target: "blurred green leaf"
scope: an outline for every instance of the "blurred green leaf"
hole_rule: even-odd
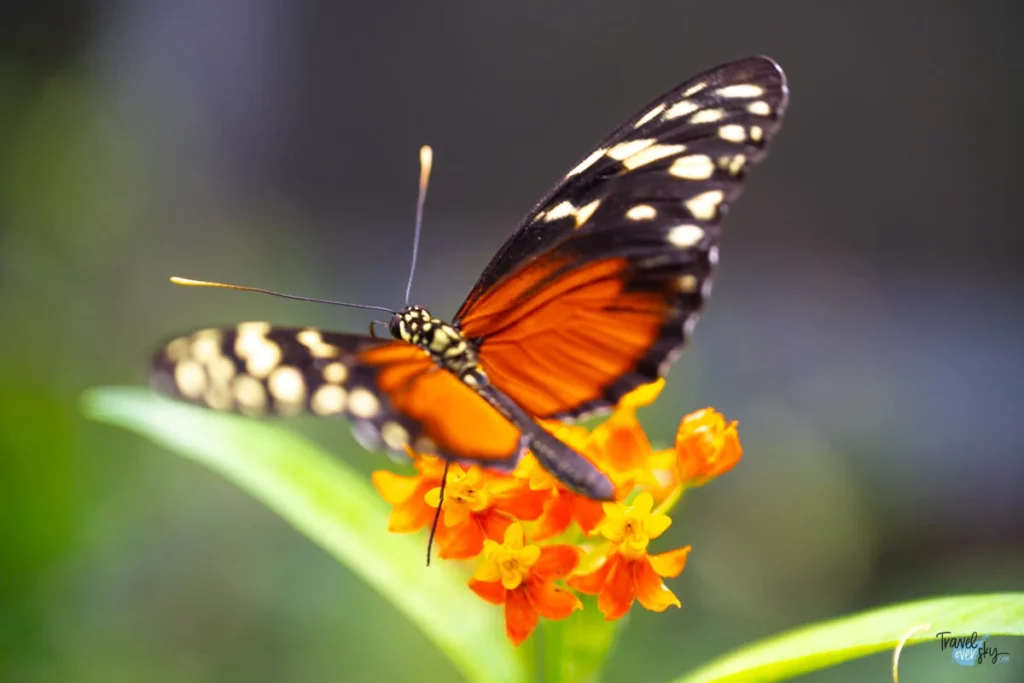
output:
[[[611,653],[619,632],[629,617],[607,622],[597,607],[596,597],[580,596],[585,608],[577,611],[567,619],[559,621],[542,621],[538,631],[542,673],[533,678],[549,683],[589,683],[600,680],[599,675]]]
[[[893,650],[908,633],[920,627],[907,641],[907,645],[925,642],[937,643],[935,633],[949,631],[951,636],[969,636],[975,632],[982,634],[1024,636],[1024,593],[997,594],[937,598],[881,608],[801,628],[749,645],[715,660],[697,671],[677,679],[675,683],[769,682],[782,680],[881,651]]]
[[[465,586],[465,577],[445,562],[425,567],[425,547],[421,536],[402,536],[387,532],[388,507],[365,478],[307,440],[277,425],[214,412],[166,399],[142,388],[105,388],[89,391],[84,397],[86,413],[94,419],[128,428],[178,453],[209,466],[256,497],[365,580],[413,621],[451,660],[468,680],[483,683],[516,683],[527,679],[521,661],[505,637],[501,610],[483,602]]]

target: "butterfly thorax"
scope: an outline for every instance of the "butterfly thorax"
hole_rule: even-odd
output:
[[[417,346],[428,352],[438,365],[463,378],[471,375],[482,376],[483,372],[479,365],[476,351],[467,341],[459,330],[442,320],[433,316],[423,307],[411,306],[393,316],[389,326],[392,335],[397,339]]]

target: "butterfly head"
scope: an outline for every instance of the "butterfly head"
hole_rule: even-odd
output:
[[[419,345],[425,334],[430,333],[434,319],[425,308],[418,306],[409,306],[394,315],[389,322],[389,330],[394,338],[409,343]]]

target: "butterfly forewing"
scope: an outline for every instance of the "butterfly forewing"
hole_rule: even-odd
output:
[[[455,318],[460,321],[478,297],[525,262],[541,254],[583,226],[621,225],[622,216],[639,225],[654,215],[661,220],[683,216],[702,223],[714,223],[738,194],[749,166],[760,160],[780,124],[789,94],[783,72],[775,62],[765,57],[750,57],[714,68],[686,81],[649,103],[578,161],[532,209],[489,263]],[[660,206],[667,211],[651,213]]]
[[[455,319],[465,334],[479,343],[481,362],[499,386],[534,415],[547,418],[574,418],[607,408],[632,388],[664,376],[685,343],[709,294],[717,258],[721,216],[741,191],[748,167],[762,158],[781,121],[788,95],[780,67],[767,58],[753,57],[715,68],[682,84],[646,106],[578,162],[524,220],[485,270]]]

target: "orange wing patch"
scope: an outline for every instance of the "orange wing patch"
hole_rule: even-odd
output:
[[[479,359],[494,384],[530,414],[543,419],[567,413],[604,398],[608,388],[633,371],[658,340],[667,319],[672,315],[672,300],[662,291],[625,291],[630,263],[622,257],[580,264],[556,279],[551,278],[560,266],[549,261],[536,262],[482,295],[466,312],[460,326],[467,338],[482,338]]]
[[[418,347],[402,342],[393,342],[362,352],[360,361],[377,368],[377,387],[388,398],[393,409],[419,423],[423,435],[433,443],[419,443],[416,450],[437,453],[451,458],[482,461],[508,461],[516,458],[520,450],[521,433],[482,397],[449,372],[438,368],[428,354]]]

